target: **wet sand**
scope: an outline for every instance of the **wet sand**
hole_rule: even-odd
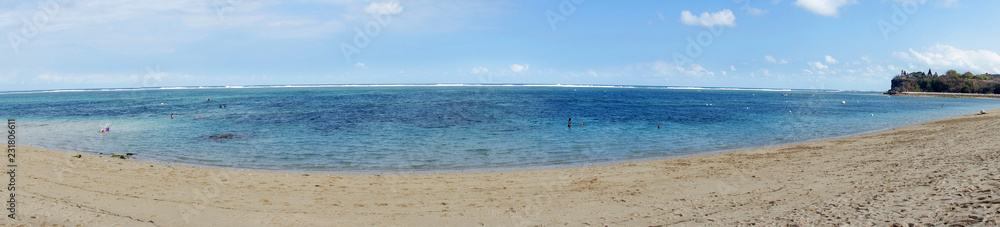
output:
[[[17,221],[1,220],[0,225],[167,226],[419,226],[424,225],[457,226],[485,225],[490,226],[611,226],[796,224],[801,225],[930,225],[1000,225],[1000,111],[982,115],[970,115],[855,136],[708,155],[594,166],[520,171],[408,174],[315,174],[248,171],[153,163],[87,155],[77,158],[75,153],[22,147],[18,151]]]

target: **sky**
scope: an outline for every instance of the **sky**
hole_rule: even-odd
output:
[[[912,71],[1000,73],[1000,12],[1000,1],[944,0],[749,0],[695,1],[501,0],[487,1],[465,0],[143,0],[35,0],[0,1],[0,91],[94,88],[248,85],[323,84],[497,83],[576,84],[817,89],[888,91],[890,79],[902,70]]]

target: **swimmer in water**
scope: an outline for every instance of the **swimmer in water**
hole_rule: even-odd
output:
[[[569,118],[568,123],[568,127],[571,127],[572,123],[571,122],[571,118]]]
[[[172,113],[171,112],[170,118],[173,119],[174,118],[174,114]]]
[[[661,129],[661,126],[658,125],[657,128],[660,129]]]

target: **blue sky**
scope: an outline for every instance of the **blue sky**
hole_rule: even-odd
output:
[[[1000,1],[942,0],[738,0],[716,1],[608,1],[584,0],[534,1],[308,0],[149,0],[143,1],[37,0],[0,2],[0,33],[5,39],[0,44],[0,91],[85,88],[222,85],[454,83],[504,83],[593,84],[865,90],[888,90],[890,78],[901,71],[952,70],[1000,74],[1000,26]]]

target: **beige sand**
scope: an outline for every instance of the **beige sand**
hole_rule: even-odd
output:
[[[999,225],[1000,210],[1000,112],[983,115],[972,115],[851,137],[684,158],[584,167],[526,171],[395,175],[274,173],[156,164],[85,155],[81,158],[71,157],[74,153],[23,148],[19,156],[18,224],[34,225],[221,226],[253,226],[268,225],[297,226],[429,226],[534,226],[607,226],[794,224],[806,225],[845,224],[855,225],[960,224]],[[9,219],[0,222],[9,226]]]
[[[936,92],[901,92],[893,96],[902,96],[925,97],[935,97],[958,98],[977,98],[996,99],[1000,99],[1000,94],[989,94],[967,93],[958,93]]]

